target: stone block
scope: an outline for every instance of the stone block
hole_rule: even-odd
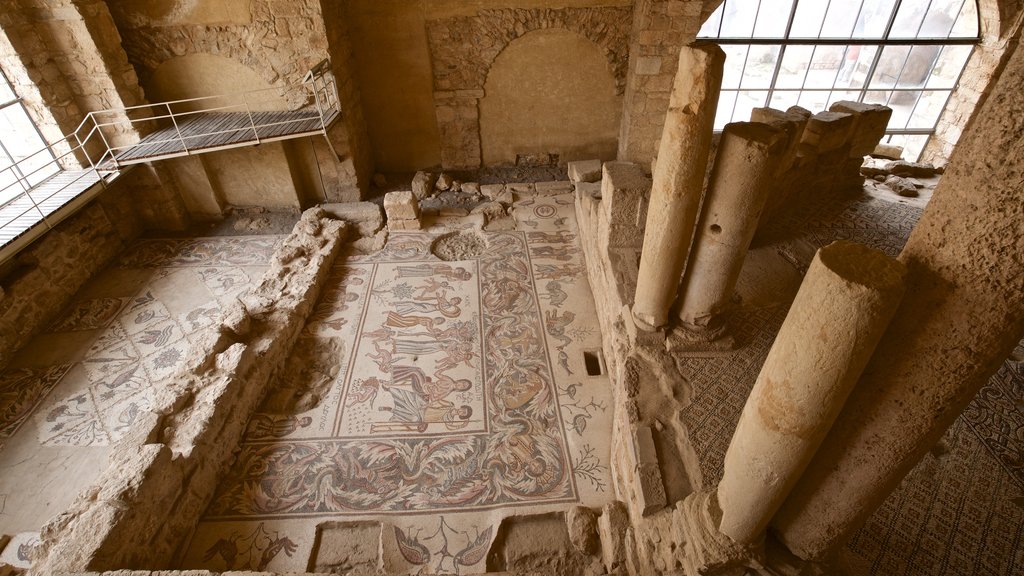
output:
[[[570,542],[579,552],[589,555],[595,554],[600,548],[600,541],[598,533],[598,516],[592,509],[582,506],[573,506],[566,513],[565,518]]]
[[[385,193],[384,202],[384,209],[387,215],[388,220],[413,220],[418,219],[419,215],[418,203],[413,192],[409,191],[397,191]]]
[[[568,174],[570,181],[574,183],[583,182],[600,182],[602,175],[602,162],[599,160],[587,160],[568,163]]]
[[[880,142],[870,154],[872,157],[891,160],[901,160],[904,149],[900,146],[888,144],[882,144]]]
[[[900,176],[890,175],[884,181],[885,186],[901,197],[917,197],[919,194],[915,185],[909,180]]]
[[[856,121],[851,131],[850,142],[851,147],[850,152],[850,157],[861,157],[871,153],[884,135],[892,114],[891,108],[882,105],[861,103],[849,101],[841,101],[833,104],[829,107],[830,112],[848,113],[854,115]]]
[[[330,203],[321,205],[325,213],[331,217],[346,222],[356,229],[360,237],[367,237],[372,236],[382,229],[384,225],[384,218],[380,206],[371,202],[348,202],[346,203]]]
[[[632,439],[635,462],[635,478],[638,491],[637,495],[642,515],[646,516],[663,508],[667,505],[667,499],[662,478],[652,432],[649,426],[641,426],[634,430]]]
[[[495,200],[495,195],[496,196],[505,192],[505,184],[488,184],[480,186],[480,191],[482,195],[490,199]]]
[[[315,573],[346,573],[350,571],[372,573],[383,567],[381,538],[382,528],[381,522],[329,522],[317,526],[317,533],[309,565]]]
[[[642,245],[646,221],[646,209],[652,183],[638,164],[619,162],[604,163],[601,193],[603,216],[608,221],[608,235],[607,246],[614,247]]]
[[[415,174],[411,186],[413,193],[419,201],[433,194],[435,184],[439,176],[433,173],[421,171]]]
[[[618,573],[623,571],[626,559],[626,549],[625,542],[626,532],[630,525],[628,510],[625,504],[620,501],[613,501],[604,506],[598,523],[604,564],[608,573]]]
[[[855,123],[855,118],[852,114],[837,112],[819,112],[810,118],[804,130],[801,140],[801,147],[807,153],[823,153],[838,149],[849,142]]]
[[[505,189],[515,194],[524,195],[534,195],[536,191],[534,183],[510,183],[505,185]]]
[[[640,57],[636,59],[636,75],[656,75],[661,72],[662,64],[662,59],[659,57],[654,57],[649,56],[645,57]]]
[[[601,191],[602,185],[600,181],[595,182],[577,182],[574,186],[578,196],[592,197],[601,200]]]
[[[550,181],[546,182],[539,182],[533,185],[538,196],[552,196],[569,193],[573,192],[573,186],[571,182],[567,181]]]
[[[421,224],[419,220],[412,219],[412,220],[397,220],[388,219],[388,230],[407,231],[421,230]]]

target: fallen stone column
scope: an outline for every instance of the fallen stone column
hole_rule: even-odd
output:
[[[634,304],[632,311],[636,322],[645,329],[654,329],[667,323],[669,308],[674,300],[689,250],[700,202],[724,66],[724,52],[716,45],[698,42],[682,49],[655,170]]]
[[[817,252],[746,403],[725,458],[723,479],[718,487],[718,501],[722,511],[720,531],[739,543],[752,543],[760,538],[768,523],[818,449],[903,297],[904,266],[875,249],[839,240]]]
[[[699,227],[683,284],[679,317],[688,328],[699,330],[712,329],[729,302],[773,181],[774,165],[785,151],[787,136],[784,130],[760,123],[741,122],[726,125],[721,137],[715,165],[712,172]]]
[[[1024,100],[1018,96],[1024,79],[1024,49],[1015,50],[991,93],[964,134],[928,206],[899,257],[908,269],[906,298],[820,450],[772,523],[777,534],[792,552],[805,559],[821,559],[841,547],[931,449],[1018,343],[1024,331],[1024,214],[1021,201],[1020,174],[1024,161]]]

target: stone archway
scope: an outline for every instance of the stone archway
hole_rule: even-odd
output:
[[[434,20],[426,24],[433,71],[435,111],[441,139],[442,166],[451,169],[477,168],[482,164],[479,101],[484,95],[484,86],[491,67],[498,56],[512,41],[532,31],[548,29],[562,29],[577,33],[598,45],[602,50],[614,77],[616,94],[624,93],[628,63],[628,46],[632,12],[631,7],[597,7],[587,8],[481,10],[475,15]]]

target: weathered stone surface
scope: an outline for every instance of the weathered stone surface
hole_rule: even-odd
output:
[[[309,564],[312,572],[323,573],[345,573],[350,571],[370,573],[376,572],[383,567],[381,534],[383,525],[379,522],[329,522],[317,526],[317,534]]]
[[[647,205],[651,191],[651,181],[637,164],[618,162],[608,162],[603,165],[603,177],[600,184],[601,208],[603,213],[601,222],[607,226],[599,230],[602,242],[607,241],[605,248],[621,248],[630,247],[639,248],[643,244],[645,227],[647,222]]]
[[[551,196],[569,193],[573,192],[573,186],[571,182],[567,181],[549,181],[547,182],[538,182],[534,184],[534,190],[538,196]]]
[[[805,154],[823,153],[834,150],[848,143],[855,124],[855,117],[851,114],[836,112],[820,112],[810,117],[803,132],[801,143],[801,147]]]
[[[505,191],[505,184],[488,184],[480,186],[480,191],[482,195],[489,199],[496,200],[496,196],[502,195]]]
[[[879,143],[870,154],[872,157],[891,160],[900,160],[904,150],[902,146]]]
[[[411,188],[417,200],[421,200],[432,195],[434,191],[435,184],[438,179],[438,175],[428,172],[421,171],[416,173],[412,181]]]
[[[828,110],[832,112],[847,113],[854,115],[855,122],[851,132],[849,153],[851,157],[862,157],[871,153],[876,147],[879,141],[884,135],[892,114],[891,108],[882,105],[861,103],[850,101],[840,101],[832,104]]]
[[[603,560],[606,569],[610,574],[624,569],[626,560],[626,549],[625,544],[626,532],[630,525],[628,510],[625,504],[620,501],[614,501],[604,506],[598,522]]]
[[[574,161],[568,163],[568,174],[570,181],[574,183],[583,182],[598,182],[602,177],[602,162],[599,160]]]
[[[384,219],[379,205],[371,202],[348,202],[344,203],[329,203],[320,205],[325,213],[336,219],[343,221],[356,231],[360,237],[371,237],[378,233],[384,226]]]
[[[589,555],[596,554],[600,548],[600,538],[598,532],[598,514],[588,507],[580,506],[573,506],[566,511],[565,519],[570,541],[578,552]]]
[[[550,574],[564,574],[597,575],[603,572],[600,559],[579,552],[571,542],[563,515],[559,513],[508,517],[502,521],[487,556],[486,568],[488,572],[507,572],[516,574],[535,571]]]
[[[412,191],[396,191],[385,194],[384,201],[384,209],[387,216],[388,220],[414,220],[419,218],[419,205]]]
[[[442,191],[446,191],[452,188],[453,184],[455,183],[453,179],[449,174],[445,173],[441,173],[436,182],[435,187],[438,190]]]
[[[536,194],[536,189],[534,183],[510,183],[505,185],[506,190],[515,194],[524,195],[532,195]]]
[[[389,230],[408,231],[413,231],[422,229],[420,220],[394,219],[389,219],[387,224]]]
[[[476,182],[466,182],[461,184],[461,191],[466,193],[475,195],[481,193],[481,185]]]
[[[633,430],[633,447],[635,463],[636,484],[639,489],[637,495],[639,499],[637,506],[645,516],[664,508],[667,504],[667,500],[660,470],[658,458],[651,428],[647,426],[640,426]]]
[[[500,203],[495,201],[481,203],[470,212],[473,214],[483,214],[487,219],[489,221],[507,216],[504,206]]]
[[[906,177],[928,177],[933,176],[937,173],[937,169],[930,163],[920,163],[898,160],[886,164],[885,169],[892,175]]]
[[[884,179],[884,184],[895,193],[903,197],[917,197],[919,194],[916,186],[909,180],[899,176],[891,175]]]

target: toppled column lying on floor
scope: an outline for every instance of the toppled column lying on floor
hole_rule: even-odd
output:
[[[646,329],[654,329],[667,324],[669,309],[674,300],[689,250],[700,202],[712,136],[713,124],[722,78],[725,55],[715,44],[698,42],[682,48],[655,169],[635,299],[632,311],[637,324]]]
[[[740,544],[759,541],[768,523],[789,492],[823,440],[903,297],[904,265],[878,251],[846,241],[837,241],[819,250],[814,259],[747,400],[724,461],[724,476],[718,487],[718,501],[723,513],[719,530]]]
[[[1024,50],[1015,49],[993,90],[962,137],[929,204],[899,258],[908,267],[907,296],[824,443],[772,523],[780,539],[801,558],[821,558],[840,548],[935,444],[1020,341],[1024,328],[1024,222],[1019,185],[1024,153],[1019,141],[1024,131],[1024,100],[1018,96],[1024,79]],[[998,151],[998,161],[992,161],[993,151]]]
[[[782,129],[759,123],[743,122],[725,125],[705,199],[700,222],[682,286],[679,317],[689,330],[714,332],[730,300],[772,182],[774,166],[785,151],[788,136]]]
[[[316,301],[330,269],[341,247],[347,225],[327,217],[321,208],[307,210],[276,253],[261,282],[226,309],[220,323],[205,330],[185,364],[158,392],[150,412],[140,415],[127,436],[112,451],[108,468],[69,508],[42,529],[42,544],[35,554],[33,573],[47,574],[125,569],[160,569],[172,564],[179,547],[189,537],[232,461],[250,416],[255,412],[290,353]]]

